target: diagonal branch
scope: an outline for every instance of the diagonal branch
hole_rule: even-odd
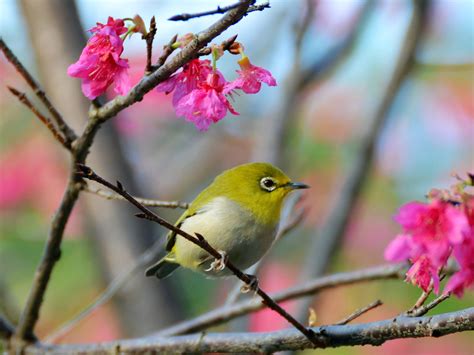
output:
[[[373,309],[382,305],[382,301],[378,300],[377,300],[364,307],[357,310],[356,311],[340,321],[339,321],[333,324],[335,325],[344,325],[359,317],[364,314]]]
[[[63,136],[59,133],[54,125],[51,121],[49,117],[44,116],[33,104],[24,93],[21,92],[12,87],[7,86],[8,90],[22,103],[32,111],[35,115],[49,130],[53,135],[55,139],[61,143],[66,149],[71,150],[71,144],[65,140]]]
[[[263,303],[271,309],[279,314],[284,318],[317,346],[318,343],[312,331],[305,327],[294,318],[280,306],[257,285],[255,285],[255,279],[244,273],[233,264],[230,260],[223,258],[219,251],[215,249],[206,241],[204,237],[198,234],[195,236],[190,235],[174,225],[168,222],[140,203],[131,196],[123,187],[121,183],[117,181],[116,186],[99,176],[90,168],[82,164],[78,164],[77,176],[97,182],[122,195],[128,201],[143,212],[136,216],[150,220],[172,231],[206,251],[217,260],[221,260],[228,269],[237,277],[258,294],[261,298]]]
[[[170,21],[187,21],[190,19],[202,17],[212,15],[219,14],[223,14],[227,12],[240,6],[240,3],[236,3],[228,6],[222,7],[218,6],[215,10],[211,10],[193,14],[185,13],[173,16],[168,19]],[[262,11],[267,8],[270,8],[270,4],[267,0],[267,2],[257,5],[252,5],[248,7],[247,13],[255,11]]]
[[[66,123],[61,115],[54,106],[39,85],[14,54],[6,44],[0,36],[0,48],[8,60],[16,69],[19,73],[24,79],[33,91],[34,93],[45,106],[55,121],[59,129],[64,135],[66,138],[66,142],[70,145],[77,137],[77,136],[70,126]]]
[[[135,353],[200,353],[223,352],[252,353],[273,353],[278,351],[311,349],[314,345],[305,337],[293,329],[262,333],[215,333],[170,337],[161,337],[157,336],[115,341],[106,343],[92,344],[50,345],[31,345],[24,349],[26,354],[44,353],[53,354],[73,354]],[[474,307],[454,312],[422,317],[400,317],[374,322],[352,325],[335,325],[311,328],[317,336],[319,348],[334,348],[343,346],[366,345],[380,346],[387,341],[395,339],[429,337],[439,337],[454,333],[474,330]]]

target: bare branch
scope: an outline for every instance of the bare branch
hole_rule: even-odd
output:
[[[271,298],[277,302],[282,302],[288,300],[312,295],[318,292],[331,288],[363,282],[385,279],[404,278],[405,265],[384,265],[356,271],[347,272],[321,277],[270,295]],[[221,307],[192,319],[177,324],[169,328],[159,331],[154,335],[165,336],[187,334],[201,331],[215,325],[221,324],[238,317],[264,308],[265,306],[258,300],[253,299],[245,301],[241,301],[233,305]]]
[[[154,16],[153,16],[150,21],[150,28],[146,35],[142,37],[146,40],[147,50],[147,58],[145,71],[148,75],[152,70],[152,63],[151,65],[152,57],[153,42],[157,31],[156,26],[156,21]]]
[[[22,64],[6,44],[0,36],[0,48],[5,55],[8,60],[16,69],[19,73],[24,79],[31,88],[34,93],[45,106],[47,110],[48,110],[58,126],[59,130],[63,133],[66,138],[67,143],[70,145],[77,137],[71,127],[69,127],[60,114],[53,105],[42,89],[25,67]]]
[[[426,305],[420,307],[405,315],[412,317],[417,317],[422,316],[435,307],[446,300],[450,297],[450,294],[442,294]]]
[[[368,305],[355,311],[355,312],[350,315],[342,320],[335,323],[333,324],[336,325],[344,325],[348,323],[366,313],[371,310],[380,306],[383,304],[381,300],[376,300]]]
[[[24,349],[26,354],[46,353],[50,354],[71,354],[136,353],[167,353],[171,352],[184,353],[230,352],[247,353],[270,353],[286,350],[300,350],[313,348],[314,344],[294,329],[262,333],[215,333],[170,337],[149,337],[94,344],[60,345],[49,345],[33,344]],[[399,317],[375,322],[353,325],[334,325],[311,328],[316,335],[320,348],[360,345],[371,345],[378,346],[390,340],[406,338],[439,337],[454,333],[474,330],[474,306],[460,311],[425,317]]]
[[[150,207],[177,208],[186,209],[189,207],[189,203],[185,202],[177,201],[164,201],[152,199],[135,197],[134,198],[140,203],[145,206]],[[83,190],[89,193],[99,196],[108,200],[118,200],[127,201],[123,196],[99,188],[95,188],[90,186],[86,186]]]
[[[193,14],[184,13],[179,15],[174,15],[167,20],[171,21],[187,21],[190,19],[202,17],[212,15],[219,14],[223,14],[227,12],[240,6],[240,2],[235,4],[223,7],[218,6],[217,9]],[[270,4],[268,1],[259,5],[253,5],[248,8],[247,13],[255,11],[262,11],[267,8],[270,8]]]
[[[173,52],[175,49],[172,45],[177,41],[178,35],[179,34],[175,34],[165,46],[163,46],[163,52],[161,56],[159,58],[156,65],[151,67],[151,71],[153,71],[159,68],[164,65],[164,64],[168,58]]]
[[[66,149],[71,150],[71,146],[70,142],[66,142],[63,136],[59,133],[54,125],[49,118],[43,115],[33,104],[24,93],[21,92],[12,87],[7,86],[10,92],[22,103],[33,112],[33,113],[49,130],[53,135],[55,139],[61,143]]]
[[[318,344],[313,333],[301,324],[280,306],[257,285],[255,285],[255,279],[239,270],[230,260],[223,258],[221,254],[208,243],[203,236],[196,234],[196,236],[190,235],[174,225],[168,222],[141,204],[136,200],[125,190],[120,182],[114,185],[96,174],[92,169],[82,164],[78,164],[77,176],[97,182],[122,195],[128,201],[143,212],[136,216],[148,219],[174,232],[178,235],[183,237],[206,251],[217,260],[222,260],[226,268],[253,290],[262,298],[262,302],[271,309],[279,314],[303,334],[317,346]]]

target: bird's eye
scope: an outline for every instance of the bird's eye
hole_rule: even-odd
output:
[[[273,191],[276,187],[276,182],[271,178],[269,177],[265,177],[260,180],[260,184],[261,188],[267,191]]]

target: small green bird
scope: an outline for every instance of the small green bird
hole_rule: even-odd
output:
[[[196,197],[189,207],[178,220],[175,225],[191,235],[200,234],[205,238],[210,245],[227,257],[241,270],[246,269],[258,261],[271,246],[275,238],[280,218],[280,214],[285,197],[293,190],[309,188],[306,184],[293,182],[279,169],[268,163],[248,163],[225,171],[215,178],[213,182]],[[201,248],[171,231],[167,237],[166,249],[169,253],[156,263],[146,270],[146,276],[155,276],[161,279],[167,276],[180,266],[204,273],[211,276],[223,276],[231,274],[226,270],[213,267],[214,258]]]

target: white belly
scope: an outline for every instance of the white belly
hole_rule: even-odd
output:
[[[205,206],[201,212],[186,219],[181,226],[183,230],[192,235],[196,233],[203,235],[207,242],[217,250],[225,252],[233,264],[242,270],[248,268],[259,260],[271,246],[276,235],[277,225],[265,227],[255,221],[250,212],[240,207],[232,200],[222,197],[218,197]],[[210,264],[214,259],[205,251],[182,237],[177,236],[174,252],[176,259],[182,266],[203,271],[208,268]],[[214,271],[207,272],[206,274],[215,276],[228,275],[228,270],[218,273]]]

